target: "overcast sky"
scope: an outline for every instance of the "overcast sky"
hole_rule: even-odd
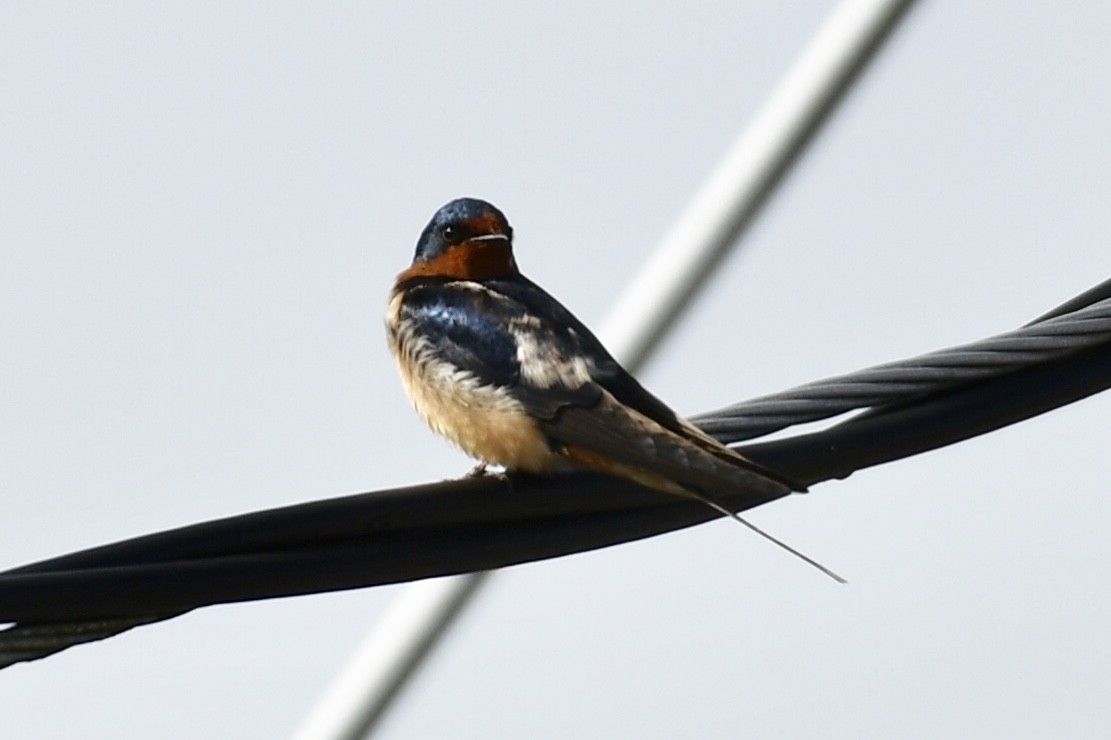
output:
[[[476,195],[500,205],[515,226],[520,267],[594,327],[831,8],[831,2],[747,1],[685,4],[534,4],[0,3],[0,487],[4,516],[0,566],[9,567],[127,537],[251,510],[462,475],[472,463],[425,428],[405,400],[382,335],[385,294],[434,209],[455,196]],[[718,522],[622,547],[509,569],[496,577],[381,726],[380,738],[1102,737],[1111,729],[1111,554],[1110,397],[1096,397],[987,437],[858,474],[751,512],[753,521],[849,578],[842,587],[729,522]],[[1111,217],[1111,11],[1105,3],[932,2],[916,8],[640,378],[684,414],[1008,330],[1109,276]],[[2,734],[22,738],[278,738],[292,732],[398,589],[393,587],[212,608],[0,672]]]

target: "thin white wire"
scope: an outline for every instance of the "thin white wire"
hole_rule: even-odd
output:
[[[611,353],[633,372],[641,366],[746,226],[814,130],[912,0],[843,0],[832,12],[790,70],[620,298],[599,333]],[[457,614],[476,593],[489,574],[479,573],[411,583],[396,597],[294,735],[294,740],[357,740],[366,736]]]
[[[737,243],[737,239],[821,121],[893,25],[911,5],[914,0],[843,0],[829,16],[646,262],[611,311],[600,333],[610,351],[632,370],[641,364],[723,256]]]

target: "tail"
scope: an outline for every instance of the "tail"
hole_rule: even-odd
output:
[[[843,584],[847,584],[847,580],[817,561],[771,535],[703,493],[695,491],[690,491],[691,495],[710,507],[731,518],[754,532],[760,536],[776,545],[820,571],[837,582]]]

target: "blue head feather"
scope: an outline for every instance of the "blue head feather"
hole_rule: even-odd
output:
[[[453,246],[476,236],[500,233],[512,239],[512,230],[504,214],[492,204],[477,198],[459,198],[444,205],[437,211],[422,232],[418,240],[414,258],[414,262],[426,262],[436,258]]]

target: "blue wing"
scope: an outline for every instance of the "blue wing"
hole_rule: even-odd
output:
[[[438,358],[471,372],[487,384],[510,387],[518,383],[520,371],[514,339],[505,322],[506,305],[487,292],[470,290],[450,285],[416,286],[409,289],[400,310],[400,321],[412,325],[419,334],[428,338],[430,348]]]

